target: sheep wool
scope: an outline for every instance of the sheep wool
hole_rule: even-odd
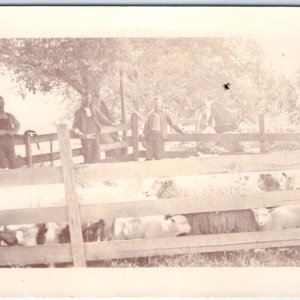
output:
[[[266,208],[254,209],[253,211],[256,221],[259,226],[261,231],[279,230],[291,228],[300,228],[300,205],[287,205],[278,207],[268,210]]]
[[[191,228],[187,220],[184,216],[177,215],[167,219],[162,215],[158,216],[147,216],[143,217],[121,218],[116,219],[114,225],[114,235],[113,239],[121,240],[122,239],[138,239],[159,237],[176,236],[182,234],[187,234],[190,232]]]

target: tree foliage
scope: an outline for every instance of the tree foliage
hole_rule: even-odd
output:
[[[100,96],[109,106],[119,113],[120,107],[120,69],[125,74],[123,78],[127,105],[133,110],[145,115],[151,108],[153,96],[161,96],[166,107],[178,118],[186,118],[207,101],[221,102],[232,108],[238,108],[244,117],[250,117],[261,112],[271,112],[277,109],[285,109],[289,112],[293,111],[298,106],[296,89],[286,78],[274,75],[264,63],[264,57],[258,44],[251,39],[233,38],[177,38],[167,39],[155,38],[123,39],[107,38],[95,39],[91,38],[79,39],[61,38],[63,39],[0,39],[0,63],[2,67],[12,71],[13,78],[22,91],[49,93],[57,89],[63,93],[80,96],[90,91],[95,97]],[[231,86],[230,90],[224,90],[223,84],[229,82]]]
[[[62,84],[68,85],[80,94],[84,94],[88,91],[96,92],[102,79],[108,71],[109,66],[115,62],[116,53],[115,52],[116,48],[114,45],[115,41],[111,39],[8,39],[2,39],[0,46],[1,63],[14,71],[16,82],[21,84],[27,90],[34,93],[38,90],[46,93],[50,91],[55,87]]]

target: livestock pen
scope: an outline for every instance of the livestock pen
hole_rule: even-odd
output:
[[[239,210],[300,203],[299,191],[293,190],[267,192],[256,194],[243,195],[239,194],[214,197],[204,197],[200,200],[190,197],[171,199],[117,203],[104,203],[84,205],[79,205],[76,185],[83,179],[87,181],[95,179],[102,180],[134,179],[180,175],[195,175],[246,172],[262,172],[300,169],[300,152],[236,155],[172,160],[171,164],[168,160],[144,162],[140,161],[87,165],[73,165],[69,132],[66,126],[59,126],[58,131],[58,138],[60,145],[61,167],[25,168],[0,172],[0,187],[12,187],[22,185],[30,185],[64,183],[65,189],[66,207],[47,207],[4,210],[0,211],[1,225],[24,224],[33,224],[51,222],[68,222],[70,227],[71,243],[67,244],[48,245],[0,247],[0,265],[27,265],[70,262],[77,267],[85,267],[87,261],[93,261],[120,258],[126,258],[189,253],[211,252],[259,248],[295,246],[300,245],[300,229],[288,229],[277,231],[217,234],[141,240],[129,240],[92,242],[84,243],[82,236],[81,223],[108,217],[112,218],[153,215],[161,214],[166,215],[195,213],[217,211]]]

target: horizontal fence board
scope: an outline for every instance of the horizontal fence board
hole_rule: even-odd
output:
[[[60,244],[58,245],[49,245],[27,246],[20,246],[4,247],[0,247],[0,266],[22,266],[38,264],[61,263],[68,262],[72,262],[72,253],[70,244]]]
[[[88,261],[111,259],[129,258],[151,256],[166,255],[199,253],[208,252],[225,251],[245,249],[295,246],[300,245],[300,229],[285,229],[287,230],[264,232],[252,232],[194,236],[176,237],[149,239],[134,240],[112,241],[85,243],[86,256]],[[72,256],[70,244],[62,244],[58,245],[48,245],[25,247],[20,246],[8,247],[0,247],[0,265],[4,266],[23,266],[33,264],[41,264],[71,262]]]
[[[171,159],[178,158],[182,158],[201,157],[202,154],[203,155],[200,151],[199,152],[185,151],[186,152],[178,151],[165,151],[164,154],[164,158],[173,158]],[[219,154],[223,156],[224,155],[249,155],[254,153],[252,152],[230,152],[232,153],[226,152],[220,152]],[[146,151],[139,151],[139,157],[141,157],[145,158],[146,156]],[[213,155],[212,153],[211,155]]]
[[[44,142],[48,142],[57,140],[57,133],[51,133],[47,134],[42,134],[35,136],[31,136],[30,139],[31,143]],[[25,137],[23,136],[18,136],[14,138],[15,142],[15,145],[24,145],[25,143]],[[71,137],[74,138],[75,138],[75,133],[74,135],[73,131],[70,131]]]
[[[300,133],[265,133],[263,137],[263,140],[271,142],[280,141],[285,141],[290,142],[294,141],[296,142],[300,142]]]
[[[25,138],[22,136],[23,137],[19,136],[21,137],[17,136],[19,137],[14,137],[14,144],[17,145],[25,145]]]
[[[239,172],[264,172],[271,171],[294,170],[300,168],[300,155],[299,151],[285,153],[279,152],[263,154],[235,155],[215,156],[181,159],[174,159],[171,164],[168,159],[157,161],[146,161],[131,162],[120,164],[99,164],[76,166],[76,170],[77,176],[91,180],[103,180],[126,179],[169,176],[183,176],[218,173]]]
[[[34,224],[50,222],[55,222],[59,223],[68,221],[66,209],[65,207],[48,207],[46,208],[32,208],[22,209],[4,210],[0,210],[0,220],[1,220],[0,224],[3,225],[28,224]]]
[[[62,183],[62,175],[60,167],[40,167],[38,168],[25,168],[6,170],[0,170],[0,186],[16,186],[20,185],[51,184]]]
[[[185,135],[177,134],[169,134],[167,138],[167,142],[193,142],[191,141],[198,142],[234,142],[251,141],[255,141],[259,142],[261,139],[265,141],[300,141],[300,133],[266,133],[262,135],[258,133],[224,133],[220,134],[214,133],[209,134],[183,134]]]
[[[33,163],[38,163],[50,161],[52,156],[52,160],[59,160],[60,158],[60,153],[58,152],[53,152],[52,154],[50,153],[41,154],[37,155],[33,155],[32,157]],[[74,157],[83,155],[82,154],[82,148],[75,148],[77,149],[72,149],[72,156]]]
[[[258,133],[228,133],[218,134],[212,133],[214,134],[183,134],[185,135],[177,134],[169,134],[167,137],[167,141],[170,142],[193,142],[191,141],[198,142],[229,142],[250,141],[259,141],[260,139],[260,134]]]
[[[87,205],[81,205],[80,209],[82,218],[82,220],[97,220],[101,218],[109,218],[128,217],[156,215],[166,215],[185,214],[216,211],[223,211],[238,210],[286,205],[300,204],[300,194],[298,189],[294,191],[280,191],[260,193],[245,195],[240,195],[236,194],[220,196],[196,198],[178,198],[153,200],[111,203],[106,203]]]
[[[95,243],[90,243],[86,244],[86,256],[88,260],[118,259],[123,258],[128,258],[163,255],[186,254],[211,252],[235,250],[260,248],[279,247],[283,247],[295,245],[300,245],[300,229],[285,229],[287,230],[264,232],[253,232],[207,235],[166,238],[147,239],[118,241],[114,241]]]
[[[122,141],[114,143],[108,144],[100,144],[100,151],[105,151],[119,149],[126,148],[132,146],[132,142],[129,140],[127,141]]]
[[[101,134],[105,134],[110,133],[121,131],[127,130],[131,130],[131,123],[123,123],[125,124],[121,124],[116,126],[106,126],[102,128],[101,129]]]
[[[193,152],[189,151],[190,152],[184,151],[186,152],[180,151],[165,151],[164,154],[164,158],[184,158],[195,157],[199,157],[199,154],[197,152]],[[143,151],[139,151],[139,157],[145,158],[146,156],[146,151],[142,150]]]
[[[106,163],[121,162],[125,162],[132,161],[132,154],[125,154],[127,155],[123,155],[119,157],[113,157],[109,158],[101,159],[101,163]]]
[[[57,140],[57,133],[51,133],[49,134],[43,134],[36,136],[31,137],[31,141],[32,143],[41,142],[46,142],[53,141]],[[74,139],[75,135],[74,132],[70,130],[70,134]]]

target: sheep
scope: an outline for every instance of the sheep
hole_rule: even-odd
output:
[[[3,228],[0,232],[0,245],[3,246],[10,246],[17,245],[18,241],[15,232],[7,229],[8,228]]]
[[[160,215],[156,216],[135,217],[127,218],[117,218],[114,223],[113,228],[113,240],[143,239],[161,237],[176,236],[190,233],[191,227],[185,217],[180,215],[176,215],[166,219],[166,216]]]
[[[96,222],[90,225],[88,224],[83,224],[82,229],[82,233],[84,242],[88,242],[103,241],[104,239],[104,232],[105,224],[104,220],[101,219]],[[61,231],[58,236],[58,239],[59,243],[70,243],[70,236],[69,225],[67,225]]]
[[[191,235],[208,234],[228,233],[237,232],[244,232],[257,231],[258,227],[253,214],[251,210],[241,210],[237,211],[211,212],[186,214],[184,215],[188,221],[191,226]],[[187,191],[183,191],[176,185],[175,180],[171,179],[164,179],[162,180],[157,180],[153,186],[151,192],[153,192],[153,187],[156,189],[157,197],[161,199],[189,196]]]
[[[300,205],[285,205],[287,206],[282,206],[271,209],[263,208],[257,208],[252,210],[256,221],[261,231],[280,230],[290,228],[300,228]]]
[[[67,223],[65,222],[59,224],[52,222],[46,224],[45,229],[42,233],[44,238],[44,241],[40,240],[41,242],[38,244],[56,244],[60,243],[60,239],[59,238],[61,234],[67,225]]]
[[[45,232],[45,224],[25,224],[21,225],[11,225],[5,226],[4,231],[2,231],[2,233],[6,231],[10,232],[11,235],[15,237],[15,242],[7,245],[11,246],[15,245],[26,246],[37,246],[35,245],[39,244],[39,240],[42,238],[43,232],[44,230]],[[7,243],[7,239],[5,242]]]
[[[263,191],[287,190],[290,190],[295,188],[295,176],[293,175],[288,175],[284,172],[282,172],[278,174],[278,172],[277,172],[273,174],[268,173],[266,174],[262,174],[264,173],[259,174],[258,184],[259,188]]]

